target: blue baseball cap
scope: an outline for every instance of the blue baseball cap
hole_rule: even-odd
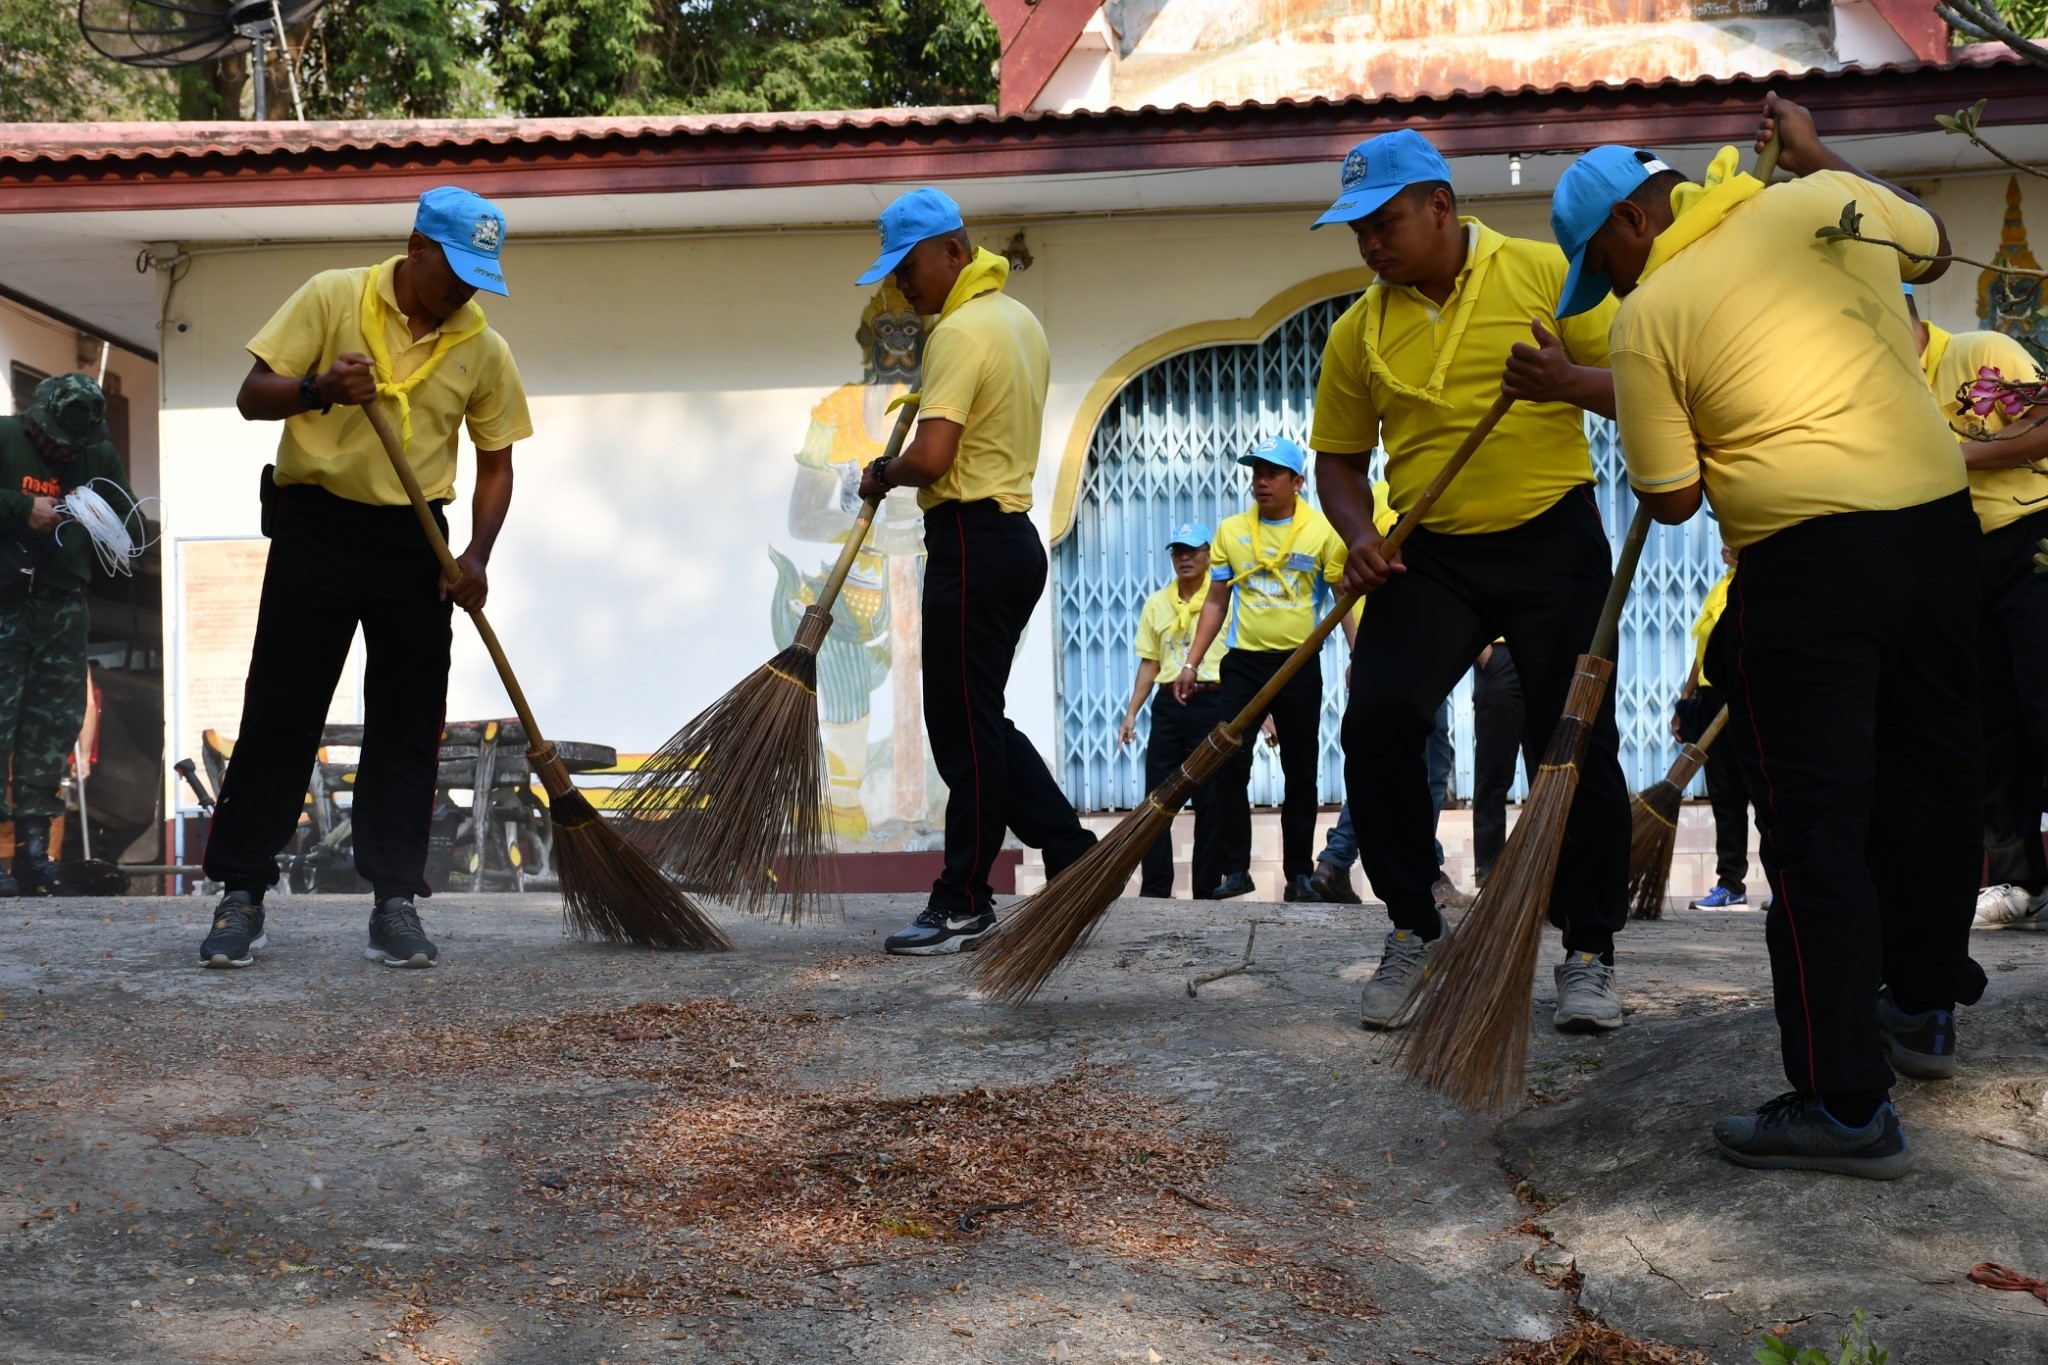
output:
[[[500,267],[500,254],[506,235],[506,222],[502,211],[490,201],[460,187],[440,186],[421,195],[413,229],[441,245],[452,270],[464,282],[476,288],[502,296],[509,294]]]
[[[1612,282],[1605,276],[1585,272],[1583,259],[1591,239],[1608,220],[1613,207],[1641,187],[1653,175],[1673,169],[1650,152],[1612,144],[1598,147],[1577,159],[1564,173],[1553,195],[1551,218],[1553,236],[1568,258],[1569,267],[1556,314],[1561,319],[1581,314],[1598,305],[1612,291]]]
[[[1180,524],[1172,532],[1168,540],[1168,547],[1185,546],[1191,548],[1198,548],[1211,544],[1212,535],[1208,527],[1200,522],[1189,521]]]
[[[854,282],[862,286],[874,284],[891,274],[909,251],[920,242],[945,233],[961,229],[964,225],[958,205],[948,196],[937,189],[924,187],[903,194],[885,209],[880,218],[882,252],[871,267]]]
[[[1311,227],[1316,228],[1335,223],[1348,223],[1371,215],[1408,185],[1436,181],[1450,182],[1452,173],[1445,159],[1422,135],[1406,128],[1361,141],[1347,153],[1340,170],[1341,195]]]
[[[1240,456],[1237,461],[1240,465],[1250,466],[1256,461],[1261,461],[1281,467],[1297,475],[1305,475],[1306,453],[1300,445],[1285,436],[1263,440],[1246,454]]]

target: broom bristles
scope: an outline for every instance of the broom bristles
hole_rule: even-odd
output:
[[[1634,795],[1631,805],[1631,835],[1628,891],[1631,918],[1641,920],[1661,919],[1675,849],[1676,825],[1683,792],[1667,778]]]
[[[778,653],[675,734],[622,785],[622,812],[650,837],[655,862],[678,873],[691,889],[760,914],[779,891],[782,915],[794,922],[814,913],[826,894],[827,798],[816,694],[816,649],[800,642]],[[777,883],[773,869],[783,859],[785,876]]]
[[[1209,778],[1241,743],[1221,725],[1188,758],[1180,768],[1082,856],[1019,905],[980,944],[970,974],[974,984],[988,995],[1020,1006],[1027,1002],[1071,955],[1086,943],[1103,914],[1121,895],[1146,854],[1198,786]]]
[[[613,829],[585,796],[573,789],[551,798],[555,861],[559,870],[565,918],[579,936],[665,948],[724,950],[731,946],[726,937],[680,887],[676,886]]]
[[[1496,1114],[1511,1113],[1522,1101],[1535,963],[1551,903],[1555,873],[1594,717],[1598,714],[1613,664],[1597,657],[1581,656],[1568,700],[1517,823],[1465,920],[1439,951],[1423,987],[1424,997],[1413,1028],[1401,1046],[1406,1074],[1471,1111]]]

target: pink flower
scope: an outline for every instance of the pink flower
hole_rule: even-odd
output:
[[[1979,369],[1977,380],[1968,388],[1967,395],[1974,413],[1984,417],[1997,408],[2009,419],[2018,417],[2027,407],[2026,400],[2016,387],[2006,382],[1996,367],[1986,366]]]

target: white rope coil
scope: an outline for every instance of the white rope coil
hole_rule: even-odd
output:
[[[91,540],[100,564],[110,575],[132,575],[132,566],[156,541],[148,537],[148,519],[143,507],[158,500],[151,498],[134,500],[112,480],[96,477],[57,501],[59,510],[68,523],[83,527]],[[94,485],[101,485],[127,504],[127,511],[120,513]],[[64,528],[61,524],[56,532],[60,545]]]

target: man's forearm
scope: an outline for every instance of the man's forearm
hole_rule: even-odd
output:
[[[472,525],[471,538],[465,553],[479,555],[487,561],[509,513],[514,490],[514,476],[509,449],[495,452],[479,452],[479,471],[472,499]]]
[[[1324,514],[1347,546],[1355,543],[1366,530],[1373,528],[1376,500],[1366,473],[1355,461],[1366,457],[1318,451],[1316,455],[1317,488]]]
[[[1186,669],[1197,671],[1222,628],[1229,604],[1231,588],[1218,593],[1216,584],[1213,580],[1198,622],[1190,647]]]
[[[1968,441],[1961,444],[1966,464],[1972,470],[1993,470],[2025,466],[2048,458],[2048,408],[2032,408],[2020,420],[2030,425],[2023,426],[2018,422],[2008,426],[1996,440]]]
[[[1617,409],[1612,371],[1603,367],[1577,365],[1571,400],[1576,406],[1611,420],[1617,416]]]
[[[309,411],[300,391],[301,381],[297,378],[266,372],[251,374],[245,377],[238,396],[237,406],[240,413],[247,420],[263,421],[282,420]]]

